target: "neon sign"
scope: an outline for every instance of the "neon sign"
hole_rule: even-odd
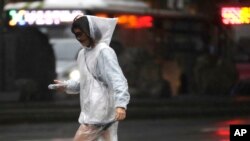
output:
[[[129,28],[149,28],[153,26],[153,17],[149,16],[143,16],[139,15],[141,16],[130,14],[122,14],[121,15],[117,15],[113,16],[118,18],[118,25],[121,25],[122,27]],[[98,14],[94,14],[97,16],[104,17],[108,17],[108,15],[106,14],[100,13]]]
[[[71,22],[76,15],[82,14],[82,11],[78,10],[11,10],[8,13],[8,17],[9,15],[10,19],[8,23],[9,26],[25,26],[30,25],[28,26],[36,25],[40,26],[47,25],[54,25],[65,24]]]
[[[250,24],[250,7],[222,7],[221,9],[221,13],[222,23],[227,25],[231,24],[233,25],[246,24]]]
[[[143,16],[127,15],[122,15],[118,17],[118,24],[124,25],[125,27],[130,28],[148,28],[152,27],[153,18],[150,16]]]

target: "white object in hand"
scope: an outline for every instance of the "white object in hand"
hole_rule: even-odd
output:
[[[60,87],[65,87],[67,85],[63,84],[51,84],[47,86],[49,87],[47,88],[52,89],[56,89]]]

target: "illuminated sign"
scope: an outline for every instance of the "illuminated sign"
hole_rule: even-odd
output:
[[[71,22],[77,15],[82,14],[82,11],[78,10],[10,10],[8,13],[8,15],[10,19],[8,22],[8,25],[11,26],[25,26],[30,25],[28,26],[36,25],[40,26],[47,25],[54,25],[65,24]]]
[[[83,12],[79,10],[9,10],[8,13],[9,20],[8,23],[9,26],[44,26],[57,25],[61,25],[69,23],[73,21],[74,17],[75,17],[80,14],[83,14]],[[124,14],[118,14],[120,15],[115,15],[113,16],[118,18],[118,25],[121,25],[122,27],[129,28],[149,28],[153,26],[153,17],[151,16],[144,15]],[[96,14],[96,16],[105,17],[110,17],[106,14],[98,13],[100,14]]]
[[[239,25],[240,24],[250,24],[250,7],[222,7],[221,9],[221,13],[222,23],[227,25],[231,24],[235,25],[235,24]]]
[[[117,18],[118,18],[118,25],[121,25],[122,27],[129,28],[149,28],[153,26],[153,17],[149,16],[136,15],[130,14],[122,14],[118,15],[113,16]],[[110,17],[106,14],[100,13],[99,14],[95,14],[96,16],[103,17]]]

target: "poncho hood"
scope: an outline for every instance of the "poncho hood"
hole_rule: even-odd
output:
[[[111,41],[113,33],[115,29],[117,22],[118,19],[116,18],[106,18],[94,16],[86,15],[89,23],[90,33],[90,37],[97,43],[103,43],[103,42],[109,45]]]

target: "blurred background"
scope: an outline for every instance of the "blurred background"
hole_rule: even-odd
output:
[[[121,67],[128,81],[131,101],[128,107],[128,115],[127,120],[121,123],[120,135],[122,141],[147,141],[155,139],[164,141],[168,140],[173,141],[191,140],[204,141],[229,141],[229,124],[249,124],[250,102],[250,2],[246,0],[136,0],[7,0],[0,0],[0,7],[0,139],[5,141],[26,140],[55,140],[59,141],[71,140],[78,125],[77,120],[79,112],[79,95],[69,95],[48,89],[48,85],[55,79],[65,80],[70,79],[78,80],[80,76],[75,60],[81,47],[70,31],[71,23],[75,16],[81,13],[103,17],[118,17],[118,23],[110,45],[116,52]]]

